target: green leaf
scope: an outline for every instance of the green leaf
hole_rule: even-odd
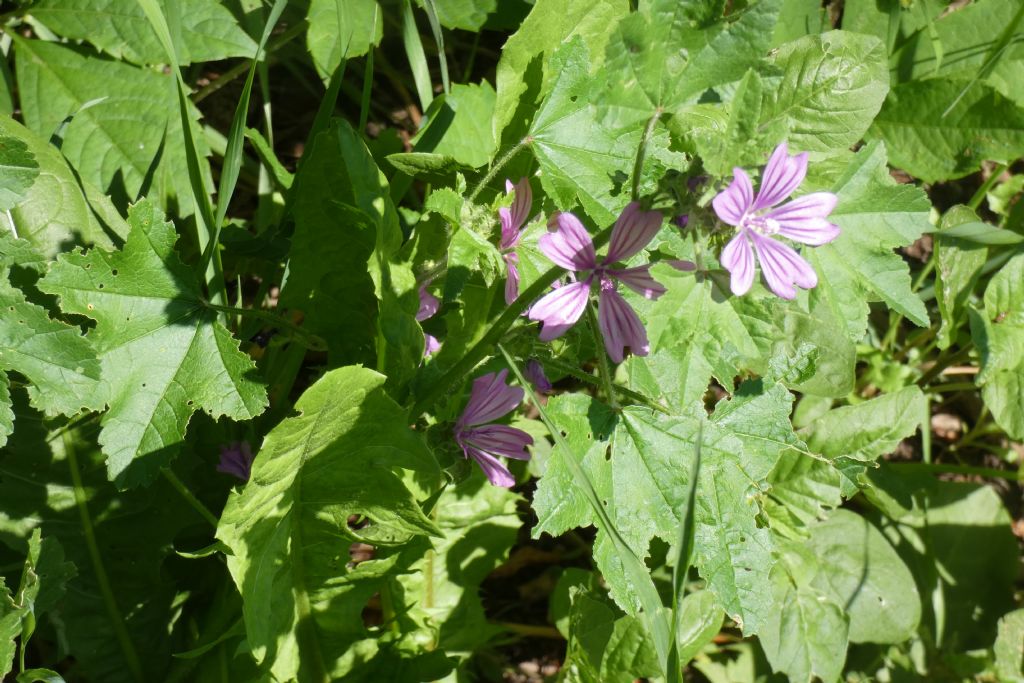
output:
[[[450,92],[435,99],[427,113],[428,120],[413,141],[414,147],[420,154],[425,152],[449,158],[461,166],[476,168],[487,165],[496,151],[496,145],[491,124],[494,112],[495,92],[486,80],[479,84],[454,84]],[[399,155],[389,155],[390,160]]]
[[[104,406],[100,383],[100,367],[94,347],[78,328],[52,319],[44,308],[27,301],[22,291],[12,286],[5,277],[4,268],[0,271],[0,371],[17,371],[31,383],[28,393],[33,406],[49,415],[62,414],[72,416],[84,409],[99,410]]]
[[[214,418],[249,419],[261,413],[267,404],[266,391],[254,376],[254,363],[238,349],[238,343],[217,320],[217,313],[205,306],[195,274],[174,254],[175,230],[156,207],[144,200],[129,210],[130,233],[123,251],[111,252],[95,249],[85,253],[64,253],[39,285],[42,291],[60,296],[62,310],[96,319],[96,327],[87,335],[100,357],[104,399],[110,408],[103,418],[100,441],[108,458],[108,474],[123,488],[154,480],[159,468],[167,464],[185,436],[186,426],[193,412],[201,408]]]
[[[977,384],[982,387],[982,397],[999,426],[1014,438],[1024,438],[1024,255],[1018,255],[1001,268],[990,280],[985,290],[983,310],[970,310],[971,334],[980,352],[981,360],[981,371],[977,377]]]
[[[694,98],[713,86],[738,80],[752,66],[761,61],[767,51],[780,4],[777,0],[764,0],[724,18],[720,15],[721,6],[698,2],[667,0],[655,0],[644,4],[644,9],[623,19],[609,41],[603,75],[602,92],[596,100],[604,121],[616,129],[640,126],[657,112],[673,110],[686,101]]]
[[[884,44],[873,37],[840,31],[805,37],[779,47],[772,64],[781,71],[781,80],[766,92],[767,97],[762,107],[762,130],[780,120],[788,132],[786,136],[791,150],[825,154],[844,150],[860,140],[880,109],[888,91],[888,77]]]
[[[551,67],[558,69],[558,76],[530,126],[531,148],[542,171],[541,183],[546,193],[560,209],[568,210],[578,203],[600,226],[612,223],[628,196],[623,184],[632,172],[639,135],[618,135],[608,127],[599,123],[596,108],[588,100],[591,87],[589,55],[583,38],[576,36],[551,56]]]
[[[311,0],[306,18],[309,25],[307,36],[307,46],[316,68],[322,79],[328,80],[343,60],[363,55],[379,44],[383,33],[383,18],[381,10],[376,0]]]
[[[869,137],[884,140],[891,156],[891,163],[928,183],[963,177],[977,170],[985,160],[1010,162],[1024,154],[1024,112],[1013,103],[1004,99],[987,85],[976,83],[957,99],[969,82],[942,78],[903,84],[894,88],[868,133]]]
[[[964,206],[954,206],[943,216],[941,230],[933,234],[935,242],[936,282],[936,302],[942,321],[937,336],[937,346],[944,350],[953,343],[967,313],[967,307],[988,256],[988,249],[964,234],[971,228],[971,234],[975,236],[979,230],[971,227],[980,225],[983,230],[1020,237],[1014,233],[983,223],[978,223],[974,211]]]
[[[496,70],[496,95],[494,125],[494,139],[500,143],[506,140],[505,129],[510,126],[516,142],[527,130],[539,105],[550,91],[561,72],[561,66],[552,63],[552,56],[563,43],[578,35],[582,39],[593,59],[592,66],[598,66],[603,57],[608,39],[618,20],[629,12],[629,3],[625,0],[537,0],[530,12],[519,28],[505,43]]]
[[[757,483],[766,477],[783,451],[803,446],[787,427],[792,397],[783,387],[755,382],[744,385],[734,398],[720,403],[710,423],[696,408],[672,417],[637,407],[625,408],[611,438],[613,414],[579,394],[551,400],[549,407],[553,418],[579,453],[584,453],[582,465],[592,479],[620,533],[638,555],[644,556],[654,535],[675,544],[685,507],[689,461],[696,446],[698,429],[703,431],[701,475],[697,489],[694,563],[728,613],[748,634],[759,631],[768,605],[763,591],[771,565],[771,539],[766,529],[757,527]],[[574,527],[594,523],[558,452],[540,481],[533,504],[539,519],[533,534],[544,532],[555,534]],[[634,609],[631,593],[612,545],[600,525],[594,555],[616,602],[626,610]],[[610,460],[604,455],[611,446]]]
[[[424,514],[396,470],[411,470],[425,485],[437,485],[439,476],[436,461],[419,436],[409,428],[406,413],[383,392],[385,377],[365,368],[347,367],[328,372],[302,395],[296,405],[299,415],[285,419],[268,434],[253,467],[251,479],[242,491],[230,495],[216,535],[234,551],[227,564],[242,595],[247,637],[255,657],[283,681],[297,675],[301,659],[303,670],[318,681],[333,673],[348,645],[371,636],[360,615],[367,600],[381,589],[384,575],[395,566],[396,556],[368,561],[351,568],[343,538],[383,546],[403,544],[418,535],[440,535],[439,529]],[[371,523],[360,530],[348,525],[350,515],[364,515]]]
[[[41,590],[36,602],[51,605],[61,596],[47,587],[47,576],[53,576],[58,586],[69,561],[76,566],[78,575],[68,581],[68,591],[60,602],[59,614],[65,646],[83,678],[114,683],[136,683],[140,680],[162,680],[167,676],[171,652],[185,648],[181,608],[175,597],[182,587],[164,565],[175,538],[184,528],[207,524],[166,481],[159,480],[144,491],[120,492],[107,480],[102,453],[81,429],[67,427],[49,434],[43,428],[40,414],[28,408],[15,392],[15,410],[20,424],[0,457],[0,542],[23,554],[33,529],[42,529],[43,543],[40,564]],[[67,560],[54,553],[48,563],[58,571],[45,574],[41,571],[48,552],[49,538],[59,541]]]
[[[40,173],[39,164],[34,155],[23,140],[6,135],[0,135],[0,184],[0,211],[7,211],[24,201],[27,196],[27,191],[31,186]]]
[[[998,634],[993,647],[995,659],[995,669],[999,680],[1008,683],[1019,683],[1024,680],[1024,609],[1018,609],[1004,615],[998,622]]]
[[[887,172],[885,146],[876,143],[867,145],[854,155],[840,177],[830,188],[840,199],[829,219],[842,228],[839,237],[829,244],[803,251],[819,275],[819,285],[811,293],[811,301],[828,305],[846,321],[850,338],[855,341],[861,338],[866,327],[868,309],[865,301],[880,300],[919,326],[929,326],[929,318],[923,302],[912,290],[908,266],[892,249],[911,244],[924,232],[931,229],[928,218],[931,205],[924,193],[914,185],[898,185]]]
[[[825,517],[828,511],[839,506],[841,502],[841,475],[832,464],[796,451],[788,451],[782,455],[769,477],[770,489],[765,505],[766,512],[772,520],[772,529],[791,536],[798,536],[804,528]]]
[[[10,211],[9,216],[0,213],[0,231],[8,231],[26,240],[48,257],[52,257],[70,245],[114,247],[128,232],[126,225],[109,200],[89,184],[81,183],[59,151],[49,143],[45,137],[37,135],[10,117],[0,117],[0,138],[21,140],[38,165],[38,174],[24,192],[24,197]]]
[[[435,632],[435,645],[448,654],[470,655],[501,632],[501,628],[488,622],[479,593],[480,583],[504,561],[516,540],[521,523],[516,512],[517,496],[503,488],[491,486],[481,474],[476,474],[458,487],[449,486],[437,500],[431,517],[442,537],[421,541],[429,544],[429,549],[410,548],[417,556],[408,573],[399,577],[404,603],[414,605],[409,615],[425,627]]]
[[[995,635],[996,621],[1012,604],[1012,588],[1017,577],[1015,564],[1021,552],[1011,529],[1011,520],[997,492],[991,486],[961,482],[939,481],[929,472],[918,473],[890,465],[868,471],[865,492],[868,499],[891,520],[877,525],[910,568],[922,596],[933,596],[931,609],[922,614],[922,627],[940,635],[944,642],[955,642],[963,649],[990,647]]]
[[[708,590],[698,590],[685,596],[681,602],[679,620],[680,628],[677,634],[678,660],[680,666],[684,666],[708,645],[722,629],[723,608],[715,594]]]
[[[849,620],[849,638],[851,642],[898,643],[911,638],[916,632],[921,615],[921,599],[910,571],[880,531],[873,525],[855,513],[845,510],[837,510],[826,520],[812,527],[808,547],[820,560],[820,570],[816,577],[816,585],[833,596],[836,603],[843,606]]]
[[[487,16],[497,8],[498,0],[432,0],[438,19],[443,26],[452,29],[460,29],[477,32],[487,20]],[[421,6],[425,0],[419,0]]]
[[[36,0],[31,7],[31,15],[57,34],[73,40],[84,40],[115,58],[138,64],[158,64],[166,61],[166,54],[139,4],[134,0],[79,0],[70,4],[64,0]],[[181,18],[177,55],[181,66],[195,62],[216,61],[234,57],[252,57],[257,45],[238,25],[228,6],[207,0],[174,0]],[[161,6],[167,7],[169,0],[161,0]]]
[[[40,529],[36,528],[28,541],[28,550],[18,590],[12,598],[7,591],[2,578],[0,578],[0,677],[10,672],[14,655],[17,648],[14,639],[20,636],[20,646],[23,652],[34,632],[38,618],[51,609],[64,593],[66,582],[76,574],[74,564],[63,562],[64,554],[59,542],[52,538],[42,539]]]
[[[759,638],[772,669],[785,674],[795,683],[811,683],[818,678],[827,682],[838,681],[846,657],[847,641],[847,620],[841,607],[825,595],[808,586],[802,586],[792,578],[782,564],[772,571],[771,586],[773,609],[768,613],[766,626]]]
[[[633,616],[625,615],[597,589],[589,591],[581,587],[574,590],[569,618],[569,636],[565,670],[577,675],[569,680],[585,683],[631,683],[638,678],[657,676],[661,673],[656,654],[641,621]]]
[[[14,427],[14,414],[12,408],[9,378],[5,372],[0,371],[0,447],[6,445],[8,437],[13,433]]]
[[[289,277],[281,292],[282,305],[304,311],[304,326],[327,341],[330,367],[359,363],[377,367],[377,356],[382,353],[390,380],[403,381],[422,359],[422,335],[413,317],[418,307],[417,287],[408,264],[391,264],[403,240],[395,207],[390,198],[387,181],[359,136],[348,123],[338,120],[316,138],[297,174],[290,201],[296,224],[290,254]]]
[[[810,450],[832,460],[842,457],[862,462],[872,462],[882,455],[893,452],[901,440],[915,434],[925,412],[925,396],[915,385],[891,394],[885,394],[866,402],[834,409],[819,418],[810,426],[800,431]]]
[[[186,216],[194,212],[185,149],[180,142],[183,136],[173,75],[88,55],[63,45],[36,40],[19,39],[14,47],[19,56],[16,65],[25,125],[41,136],[50,136],[67,117],[72,117],[65,130],[61,151],[86,182],[100,187],[123,206],[144,194],[159,198],[165,207],[176,203],[179,215]],[[209,153],[204,144],[200,149],[201,156]],[[192,118],[198,118],[198,111],[192,108]]]

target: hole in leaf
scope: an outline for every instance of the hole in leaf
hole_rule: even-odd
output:
[[[87,309],[91,311],[92,310],[94,310],[94,305],[90,303],[88,304],[87,305]]]
[[[98,289],[102,289],[106,286],[102,283],[100,283],[97,285]]]
[[[87,270],[91,269],[92,265],[93,264],[88,263],[83,267]]]
[[[117,276],[118,275],[118,271],[117,269],[113,269],[111,272],[111,273],[113,276]]]
[[[142,383],[142,388],[146,388],[147,384],[146,383]]]

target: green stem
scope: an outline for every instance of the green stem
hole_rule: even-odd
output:
[[[638,147],[634,165],[632,183],[632,199],[635,201],[639,199],[639,193],[643,164],[645,160],[647,146],[657,124],[664,111],[659,106],[646,125],[642,139]]]
[[[565,270],[558,266],[554,266],[543,274],[514,301],[508,305],[483,336],[468,352],[437,381],[432,383],[424,395],[417,399],[411,410],[410,418],[414,421],[439,399],[444,394],[489,355],[508,329],[520,319],[521,313],[527,309],[529,305],[549,289],[552,283],[564,274]],[[610,238],[612,227],[608,227],[593,239],[595,249],[602,247]]]
[[[199,515],[209,522],[215,530],[218,525],[218,519],[188,488],[169,468],[161,468],[161,473],[164,477],[179,493]]]
[[[615,383],[613,387],[615,391],[625,398],[645,406],[663,414],[671,414],[670,410],[640,393]],[[584,372],[575,367],[553,358],[545,361],[548,365],[577,379],[595,386],[600,386],[601,382],[591,375]]]
[[[977,210],[981,204],[988,192],[1007,168],[1007,164],[999,164],[993,171],[985,182],[981,185],[968,203],[968,206],[973,210]]]
[[[607,399],[612,409],[617,411],[620,407],[615,395],[613,378],[604,343],[599,327],[597,318],[592,305],[589,301],[586,307],[588,320],[592,333],[596,352],[599,362],[599,372]]]
[[[128,668],[134,679],[141,682],[145,680],[139,658],[136,652],[117,604],[96,538],[91,516],[88,507],[88,499],[82,481],[74,443],[69,434],[65,434],[62,439],[73,485],[75,501],[80,515],[84,538],[99,588],[117,640],[123,652]]]
[[[968,382],[955,382],[935,385],[928,387],[928,391],[932,393],[945,393],[963,391],[972,391],[978,389],[975,384]]]
[[[498,159],[481,181],[476,186],[467,198],[468,202],[472,203],[480,193],[494,178],[501,169],[521,150],[532,142],[532,138],[526,137],[519,142]]]
[[[965,465],[958,465],[931,463],[933,464],[912,462],[910,463],[890,463],[889,466],[895,469],[925,470],[936,474],[941,473],[949,473],[1003,479],[1011,481],[1024,481],[1024,472],[1013,472],[991,468]]]
[[[973,341],[968,343],[956,353],[946,355],[936,360],[934,365],[917,381],[918,386],[924,387],[941,374],[947,368],[969,358],[970,353],[974,347]]]
[[[326,351],[326,342],[301,327],[274,313],[258,309],[241,308],[217,304],[207,301],[202,301],[203,305],[208,308],[219,312],[251,317],[267,321],[279,327],[288,329],[305,348],[317,351]]]
[[[227,70],[219,77],[194,93],[191,97],[192,103],[199,103],[235,79],[247,73],[250,67],[249,62],[243,61]],[[304,35],[308,29],[308,22],[302,21],[282,33],[274,40],[269,43],[264,52],[264,59],[268,58],[271,53],[279,49],[295,38]]]
[[[492,622],[496,625],[506,630],[521,636],[545,638],[559,640],[564,640],[563,636],[556,628],[549,626],[526,624],[511,622]]]

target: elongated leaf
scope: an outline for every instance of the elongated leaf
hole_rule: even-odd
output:
[[[983,223],[977,222],[977,215],[967,207],[959,206],[950,209],[943,217],[941,230],[933,234],[938,238],[935,247],[936,275],[936,302],[942,321],[938,334],[938,347],[944,349],[952,344],[967,313],[967,306],[979,279],[988,254],[985,242],[991,243],[991,236],[999,237],[1005,236],[1022,239],[1015,233]]]
[[[846,510],[838,510],[827,520],[812,528],[808,546],[819,559],[820,568],[815,580],[818,586],[831,594],[837,604],[842,605],[849,618],[849,637],[852,642],[898,643],[913,637],[921,616],[921,599],[910,571],[878,529],[857,514]]]
[[[319,680],[334,672],[349,644],[370,637],[360,614],[366,601],[381,588],[383,576],[395,566],[396,557],[372,560],[350,568],[344,539],[386,545],[403,544],[417,535],[439,535],[437,527],[426,517],[398,474],[398,468],[412,470],[427,483],[437,483],[437,464],[419,437],[408,428],[404,412],[382,392],[385,377],[365,368],[349,367],[329,372],[303,394],[295,406],[301,415],[283,420],[266,438],[246,488],[230,496],[216,535],[233,550],[227,564],[242,595],[247,636],[255,657],[283,681],[297,675],[301,665]],[[350,515],[364,515],[371,523],[360,530],[348,525]]]
[[[978,169],[984,160],[1009,162],[1024,154],[1024,112],[1013,103],[1002,98],[988,86],[979,83],[968,89],[963,98],[956,99],[968,84],[965,80],[931,79],[903,84],[893,89],[868,134],[872,138],[884,140],[891,156],[892,164],[927,182],[932,182],[962,177]]]
[[[143,190],[166,205],[176,201],[179,215],[189,215],[193,210],[185,150],[180,143],[183,134],[172,75],[91,56],[62,45],[35,40],[19,40],[16,49],[20,57],[16,64],[24,119],[28,127],[41,136],[50,136],[67,116],[75,114],[66,129],[61,150],[83,179],[111,194],[123,205],[135,200]],[[99,98],[103,100],[86,109],[81,105]],[[200,155],[210,153],[200,140]],[[199,117],[191,106],[193,118]]]
[[[99,251],[63,254],[39,285],[42,290],[59,296],[62,310],[96,319],[96,326],[87,336],[99,354],[102,370],[103,398],[111,408],[104,416],[100,441],[107,455],[109,475],[123,488],[153,480],[160,466],[166,465],[183,439],[188,421],[194,411],[201,408],[214,417],[227,416],[238,421],[259,415],[267,404],[266,391],[253,376],[254,363],[238,350],[238,342],[217,321],[217,313],[204,306],[195,274],[180,262],[173,248],[178,235],[157,208],[145,201],[133,206],[128,217],[132,230],[122,252]]]
[[[806,439],[809,449],[830,459],[834,459],[840,456],[864,462],[872,461],[884,454],[892,452],[902,439],[910,436],[917,430],[924,412],[924,395],[915,385],[891,394],[885,394],[864,403],[837,408],[825,414],[799,433]]]
[[[138,64],[157,64],[167,61],[163,48],[136,0],[38,0],[31,5],[31,15],[60,35],[73,40],[85,40],[113,57]],[[182,22],[180,29],[181,40],[177,50],[180,65],[187,65],[194,62],[215,61],[233,57],[249,57],[255,52],[256,44],[238,25],[230,10],[224,4],[207,0],[160,0],[165,7],[168,1],[177,2]]]
[[[982,388],[982,396],[999,426],[1014,438],[1024,437],[1024,256],[1015,256],[989,282],[984,295],[984,309],[971,311],[971,334],[981,354],[981,372],[976,380]]]

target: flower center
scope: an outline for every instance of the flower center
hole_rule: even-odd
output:
[[[780,224],[774,218],[759,216],[749,216],[744,222],[745,226],[764,236],[772,236],[778,234],[781,228]]]
[[[604,272],[600,272],[599,286],[601,291],[613,291],[616,287],[614,279],[610,276]]]

